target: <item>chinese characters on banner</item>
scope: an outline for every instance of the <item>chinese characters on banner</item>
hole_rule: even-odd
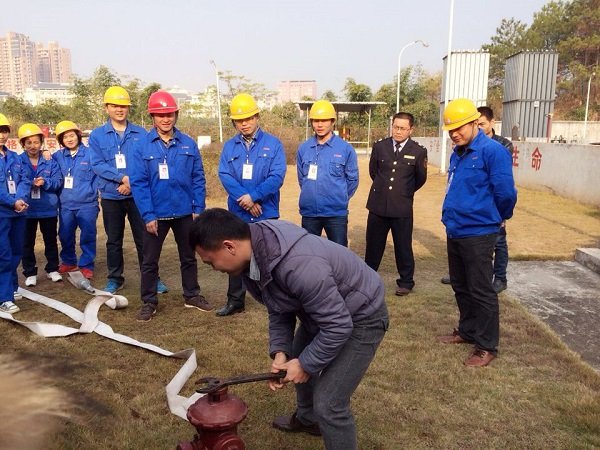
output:
[[[43,148],[49,149],[51,153],[53,153],[61,148],[56,138],[45,138],[44,141]],[[17,138],[9,138],[6,143],[6,146],[11,150],[20,153],[23,151]],[[83,137],[82,141],[87,146],[88,137]]]

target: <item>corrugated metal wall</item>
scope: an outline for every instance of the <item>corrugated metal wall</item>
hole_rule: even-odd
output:
[[[548,114],[553,114],[556,85],[556,78],[558,63],[558,54],[551,52],[520,52],[506,59],[505,71],[504,94],[502,119],[503,125],[502,135],[513,139],[524,137],[547,137]]]
[[[490,54],[486,52],[476,51],[461,51],[452,51],[451,56],[449,88],[449,101],[458,98],[467,98],[471,100],[478,106],[482,106],[487,104],[487,98]],[[443,114],[446,84],[447,56],[443,57],[443,73],[440,103],[439,124],[443,124]]]

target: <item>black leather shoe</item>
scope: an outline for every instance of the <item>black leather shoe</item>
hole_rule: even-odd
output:
[[[297,419],[296,412],[292,416],[279,416],[275,418],[272,424],[273,427],[282,431],[287,432],[304,432],[316,436],[321,436],[321,432],[318,424],[316,423],[309,425],[305,425]]]
[[[217,309],[216,315],[219,316],[225,316],[232,315],[234,314],[243,312],[245,309],[243,305],[241,306],[237,306],[233,304],[229,303],[226,306],[218,310]]]

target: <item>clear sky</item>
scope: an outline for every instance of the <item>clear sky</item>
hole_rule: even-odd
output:
[[[146,82],[157,81],[167,88],[176,85],[196,92],[215,82],[214,70],[209,61],[214,59],[220,71],[230,70],[235,75],[243,75],[272,89],[282,80],[316,79],[319,94],[328,89],[340,94],[346,78],[351,77],[375,90],[394,79],[397,68],[398,53],[405,44],[420,39],[430,43],[427,49],[418,44],[406,49],[402,55],[402,66],[421,63],[428,72],[441,72],[442,59],[447,52],[450,0],[244,0],[103,0],[95,1],[53,0],[3,1],[0,23],[0,35],[12,31],[27,34],[35,42],[58,41],[61,46],[71,49],[73,70],[78,76],[89,77],[100,64],[105,65],[121,75],[132,75]],[[540,10],[547,0],[455,0],[452,50],[473,50],[490,41],[502,19],[514,17],[530,25],[534,13]]]

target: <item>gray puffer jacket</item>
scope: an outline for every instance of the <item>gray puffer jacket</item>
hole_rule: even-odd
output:
[[[384,287],[380,276],[366,265],[363,260],[345,247],[309,233],[305,230],[289,222],[277,220],[267,220],[250,225],[252,246],[255,259],[260,270],[260,281],[256,282],[244,275],[244,284],[253,297],[266,306],[269,314],[270,353],[283,352],[290,356],[297,317],[315,337],[299,356],[300,363],[307,373],[316,374],[325,368],[337,355],[352,333],[353,323],[369,317],[384,305]]]

